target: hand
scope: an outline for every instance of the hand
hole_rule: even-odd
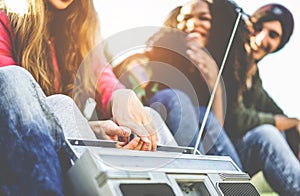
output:
[[[187,37],[187,45],[189,49],[187,51],[188,56],[195,62],[201,74],[205,80],[209,87],[211,91],[212,90],[215,84],[219,70],[219,69],[216,63],[212,57],[204,50],[204,48],[199,40],[201,40],[201,38],[198,33],[190,33]]]
[[[300,135],[300,122],[299,119],[296,127],[296,129]]]
[[[294,118],[290,118],[283,115],[278,114],[274,116],[275,124],[276,127],[281,131],[285,131],[291,128],[296,128],[299,133],[300,133],[299,130],[300,130],[299,126],[300,122],[298,119]]]
[[[213,91],[215,84],[216,86],[217,78],[219,73],[219,69],[215,61],[205,49],[201,43],[203,43],[202,39],[204,38],[198,34],[200,33],[190,33],[187,37],[187,47],[189,48],[186,53],[193,60],[209,88],[211,92]],[[218,82],[215,95],[214,98],[213,106],[212,107],[215,114],[220,123],[222,124],[224,123],[223,100],[222,90],[220,82]]]
[[[102,121],[89,121],[89,124],[91,128],[97,137],[104,140],[109,140],[118,141],[120,136],[121,139],[122,137],[122,141],[128,142],[128,139],[131,133],[131,130],[129,129],[119,127],[117,124],[110,120],[106,120]]]
[[[117,148],[121,148],[131,150],[142,150],[142,149],[144,142],[138,137],[136,137],[129,142],[128,143],[124,142],[118,142],[116,146]]]
[[[141,138],[135,138],[129,142],[128,142],[131,131],[129,128],[119,126],[112,121],[110,120],[107,120],[103,121],[90,121],[89,124],[91,128],[97,137],[101,139],[108,140],[118,141],[116,145],[116,147],[121,148],[132,150],[141,150],[143,143],[140,139]],[[119,138],[121,138],[121,141],[119,141]]]
[[[126,89],[119,89],[114,92],[111,99],[111,105],[112,115],[114,120],[118,125],[127,127],[131,129],[137,136],[141,138],[142,144],[141,150],[156,150],[158,138],[155,128],[149,115],[140,101],[132,90]]]

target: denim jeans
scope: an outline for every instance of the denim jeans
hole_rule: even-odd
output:
[[[174,136],[177,143],[181,146],[187,146],[194,147],[197,140],[198,135],[200,126],[203,121],[204,114],[207,107],[195,107],[192,103],[189,97],[184,93],[179,90],[175,89],[165,89],[160,91],[159,91],[150,99],[149,103],[151,107],[158,111],[165,120],[167,125]],[[231,141],[217,119],[212,112],[210,112],[208,118],[207,124],[205,126],[205,131],[201,140],[201,143],[198,149],[201,153],[206,154],[213,155],[226,156],[230,156],[235,163],[242,169],[242,165],[235,148]]]
[[[17,66],[9,66],[0,69],[0,106],[1,110],[0,115],[0,127],[1,131],[0,138],[0,183],[2,194],[7,195],[63,195],[63,180],[61,167],[57,152],[61,149],[64,139],[61,126],[53,113],[46,103],[44,94],[41,89],[29,73],[22,68]]]
[[[292,151],[283,135],[277,128],[271,125],[261,125],[247,132],[241,139],[236,142],[236,148],[238,152],[244,168],[251,176],[258,172],[258,171],[262,170],[266,179],[274,191],[278,192],[281,195],[300,195],[300,163]]]

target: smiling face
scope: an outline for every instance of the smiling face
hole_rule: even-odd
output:
[[[262,25],[259,25],[255,27],[255,31],[251,37],[250,38],[250,45],[253,57],[256,61],[258,61],[268,54],[273,52],[277,49],[280,44],[283,32],[282,31],[282,27],[280,22],[278,21],[266,21],[268,22],[263,22]]]
[[[74,0],[48,0],[49,3],[54,7],[59,10],[62,10],[67,8]]]
[[[206,45],[208,40],[209,32],[211,28],[211,23],[212,15],[211,17],[209,6],[207,2],[203,1],[196,1],[183,6],[177,18],[177,19],[179,23],[177,28],[188,33],[197,33],[201,36],[202,45]]]

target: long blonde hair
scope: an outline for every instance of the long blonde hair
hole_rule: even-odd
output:
[[[92,0],[76,0],[65,10],[56,10],[44,0],[27,0],[27,7],[24,12],[19,13],[11,9],[1,0],[2,9],[6,12],[10,20],[14,38],[14,58],[18,64],[22,66],[30,72],[40,85],[47,95],[57,93],[54,86],[54,72],[50,45],[52,36],[55,40],[55,49],[61,75],[61,86],[58,92],[71,96],[77,71],[84,58],[99,40],[99,20]],[[82,88],[76,93],[79,94],[90,92],[94,92],[94,81],[91,81],[91,77],[83,77],[85,81],[81,81]],[[73,95],[76,101],[77,95]],[[90,73],[80,73],[86,75]]]

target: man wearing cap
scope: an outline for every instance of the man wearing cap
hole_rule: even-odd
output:
[[[268,4],[258,9],[254,13],[250,18],[253,25],[252,28],[252,35],[250,38],[250,44],[252,55],[254,59],[250,72],[253,76],[249,75],[247,82],[247,86],[251,88],[251,85],[256,82],[260,83],[259,88],[265,92],[261,84],[261,80],[259,74],[257,63],[261,60],[267,55],[278,51],[283,48],[290,38],[293,32],[294,26],[294,22],[293,17],[290,11],[286,8],[281,5],[277,4]],[[266,94],[267,98],[271,105],[272,109],[270,112],[274,114],[275,126],[281,131],[286,131],[287,139],[294,153],[300,158],[299,150],[300,130],[300,120],[293,118],[289,118],[285,116],[281,108],[271,99],[267,93]]]
[[[292,15],[288,9],[281,5],[277,4],[269,4],[260,8],[250,17],[251,25],[250,31],[251,33],[249,46],[245,48],[252,54],[253,62],[249,67],[246,75],[245,86],[239,106],[236,107],[234,115],[229,115],[226,123],[232,123],[234,127],[235,132],[243,133],[243,136],[234,141],[237,150],[244,169],[248,173],[252,176],[261,170],[272,189],[282,195],[300,195],[300,164],[298,155],[300,126],[299,120],[295,118],[290,118],[285,115],[282,110],[273,100],[263,88],[257,64],[264,57],[268,54],[273,53],[283,48],[290,38],[294,27],[294,20]],[[290,134],[294,137],[285,137]]]

